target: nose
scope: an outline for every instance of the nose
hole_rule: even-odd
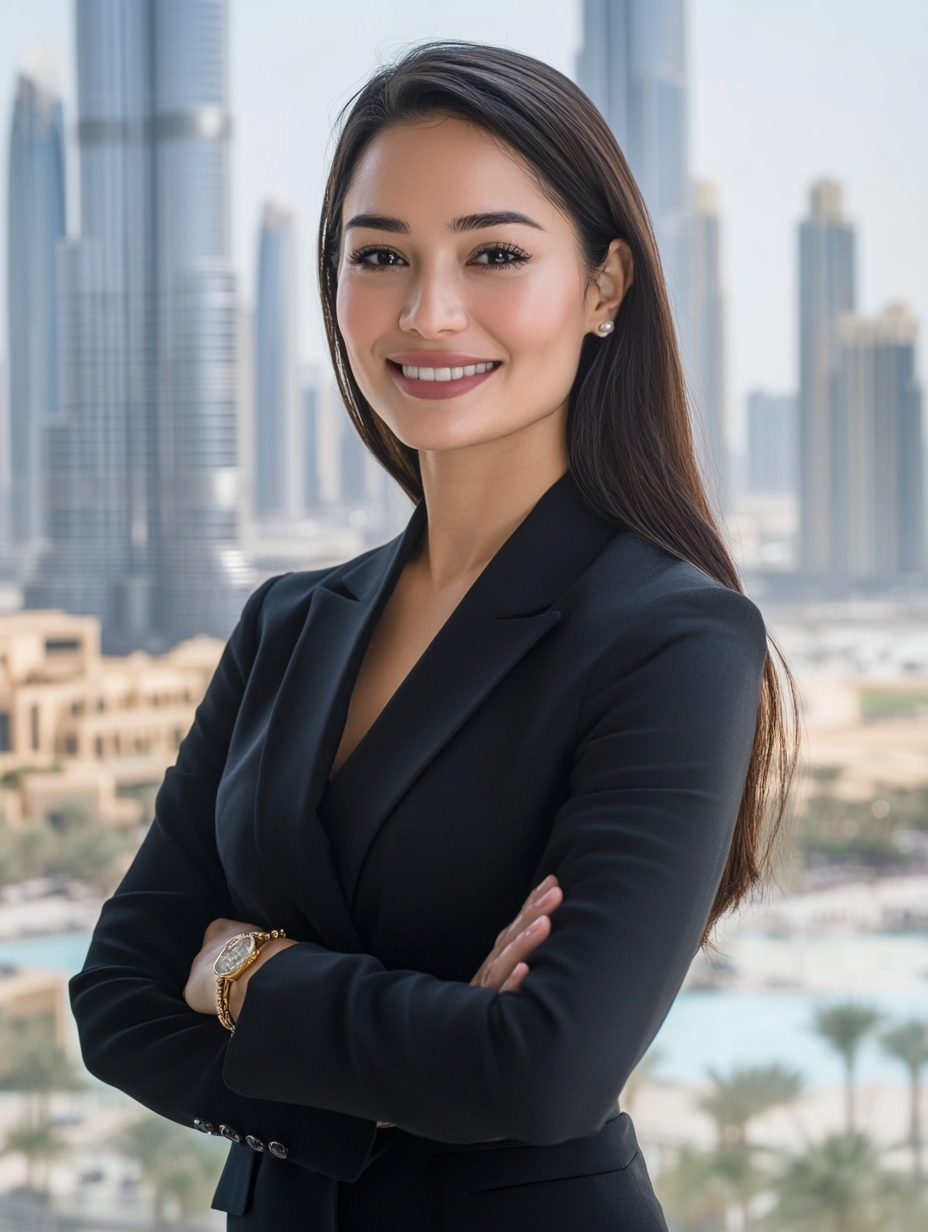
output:
[[[400,329],[426,339],[434,339],[448,334],[461,332],[467,328],[468,319],[455,270],[436,262],[423,267],[410,287],[410,294],[400,316]]]

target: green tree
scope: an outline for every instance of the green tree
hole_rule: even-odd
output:
[[[922,1172],[922,1139],[920,1114],[922,1069],[928,1062],[928,1022],[913,1019],[885,1032],[881,1041],[884,1051],[905,1066],[909,1074],[910,1094],[910,1111],[909,1142],[913,1156],[913,1170],[916,1180],[920,1180]]]
[[[736,1067],[725,1077],[712,1068],[708,1072],[711,1082],[710,1090],[698,1100],[698,1106],[711,1117],[715,1124],[718,1142],[717,1149],[702,1159],[707,1181],[702,1188],[702,1196],[709,1197],[724,1193],[726,1208],[734,1203],[739,1210],[742,1229],[752,1227],[752,1208],[756,1197],[770,1185],[770,1172],[757,1166],[756,1145],[749,1142],[748,1127],[752,1120],[774,1107],[793,1102],[803,1090],[803,1078],[798,1072],[776,1063],[762,1067]]]
[[[138,1165],[143,1177],[152,1189],[154,1226],[160,1228],[164,1226],[165,1202],[172,1197],[177,1201],[183,1218],[208,1202],[221,1170],[224,1158],[223,1146],[194,1135],[191,1131],[157,1116],[147,1116],[131,1125],[114,1139],[114,1144],[120,1153]]]
[[[750,1121],[773,1107],[793,1102],[803,1090],[802,1074],[776,1063],[763,1067],[736,1067],[726,1078],[713,1069],[708,1071],[712,1086],[709,1092],[698,1100],[699,1105],[715,1122],[720,1147],[747,1148],[747,1126]]]
[[[816,1011],[813,1023],[813,1030],[829,1043],[841,1056],[845,1070],[845,1127],[847,1135],[852,1135],[855,1129],[855,1101],[856,1091],[855,1080],[856,1062],[861,1044],[880,1022],[881,1015],[875,1008],[848,1001],[828,1006],[820,1006]]]
[[[57,1129],[50,1123],[50,1101],[53,1094],[78,1088],[80,1084],[68,1055],[55,1041],[55,1020],[50,1016],[22,1019],[3,1016],[0,1020],[0,1090],[18,1091],[23,1097],[19,1124],[6,1134],[3,1153],[22,1155],[26,1159],[28,1187],[42,1191],[47,1188],[48,1164],[65,1150],[65,1145]],[[39,1182],[39,1164],[44,1164]]]
[[[32,1191],[45,1194],[48,1188],[48,1165],[66,1151],[66,1145],[57,1127],[47,1122],[43,1124],[29,1124],[24,1122],[8,1131],[4,1139],[3,1154],[21,1155],[26,1161],[26,1186]]]
[[[724,1227],[731,1194],[722,1170],[718,1167],[718,1151],[702,1152],[691,1146],[684,1146],[677,1152],[672,1164],[662,1166],[655,1179],[655,1190],[667,1217],[673,1227],[685,1232],[703,1232],[707,1229]]]
[[[776,1181],[777,1203],[767,1221],[775,1229],[794,1229],[799,1232],[883,1232],[885,1227],[886,1197],[889,1184],[881,1169],[877,1151],[867,1135],[851,1132],[831,1136],[792,1159]]]

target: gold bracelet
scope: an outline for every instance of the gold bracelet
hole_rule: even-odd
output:
[[[257,960],[262,945],[270,940],[287,937],[284,929],[276,929],[269,932],[253,932],[237,934],[226,942],[214,962],[214,972],[217,978],[216,1002],[218,1020],[228,1030],[234,1034],[236,1024],[229,1007],[230,986]]]

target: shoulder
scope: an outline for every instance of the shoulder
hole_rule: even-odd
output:
[[[679,559],[635,533],[621,530],[613,536],[580,580],[578,598],[596,627],[600,644],[616,644],[651,652],[663,643],[681,638],[696,639],[707,636],[742,648],[749,657],[763,659],[766,655],[766,627],[758,607],[745,595],[720,584],[693,565]]]
[[[376,560],[392,548],[392,542],[370,550],[339,564],[315,570],[297,571],[270,577],[248,599],[242,614],[242,623],[251,623],[260,634],[271,632],[281,624],[286,624],[293,616],[304,618],[314,592],[321,586],[338,589],[342,578],[362,565]]]
[[[248,644],[254,653],[264,641],[272,640],[277,643],[290,641],[295,642],[304,624],[314,592],[322,586],[339,589],[342,577],[366,563],[375,563],[381,555],[388,552],[393,545],[387,544],[368,551],[343,563],[315,570],[296,571],[271,577],[253,592],[245,604],[237,627],[230,642]]]

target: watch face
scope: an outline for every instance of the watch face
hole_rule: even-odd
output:
[[[214,971],[217,976],[228,976],[237,971],[254,950],[257,944],[254,937],[248,933],[231,938],[226,944],[214,963]]]

